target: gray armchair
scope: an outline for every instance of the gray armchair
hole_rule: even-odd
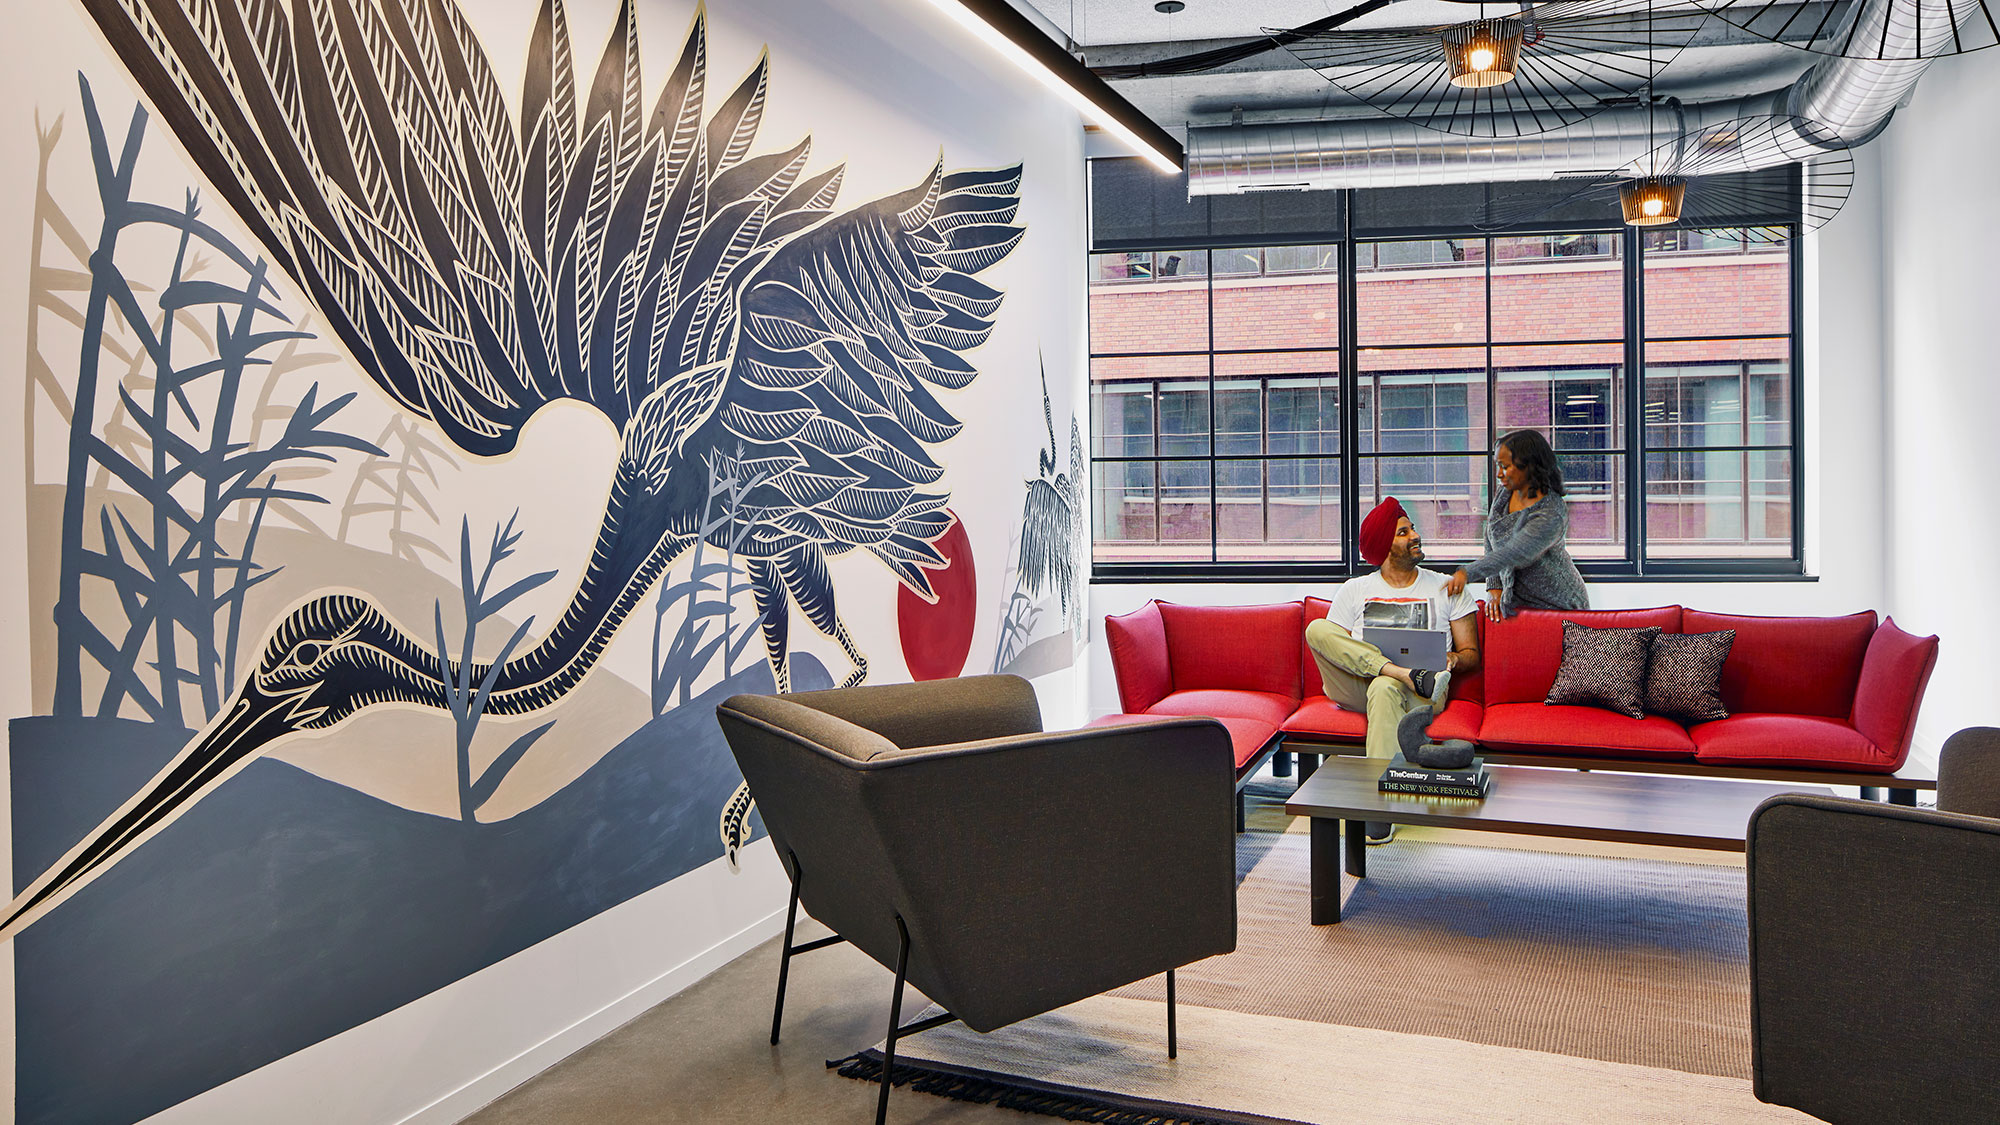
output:
[[[1748,825],[1748,867],[1754,1087],[1760,1100],[1799,1109],[1830,1122],[1923,1123],[2000,1120],[2000,728],[1969,728],[1951,736],[1941,752],[1937,812],[1840,799],[1782,795],[1759,806]]]
[[[1173,1054],[1173,968],[1235,949],[1233,757],[1227,730],[1212,719],[1178,718],[1078,731],[1043,733],[1033,687],[1016,676],[980,677],[774,696],[735,696],[718,706],[717,716],[793,884],[771,1033],[777,1043],[791,955],[844,939],[896,972],[877,1121],[885,1111],[896,1039],[953,1018],[981,1033],[1162,972],[1168,973],[1169,1054]],[[949,1010],[948,1016],[898,1027],[904,981]],[[795,947],[792,926],[800,904],[839,936]]]

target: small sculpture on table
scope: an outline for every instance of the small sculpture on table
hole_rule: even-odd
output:
[[[1460,739],[1431,742],[1428,735],[1428,727],[1435,717],[1434,708],[1425,705],[1405,715],[1398,727],[1399,754],[1390,761],[1379,782],[1381,791],[1417,795],[1482,798],[1490,791],[1492,779],[1472,742]]]

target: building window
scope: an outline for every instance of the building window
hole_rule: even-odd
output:
[[[1792,310],[1796,265],[1792,252],[1731,229],[1645,232],[1614,230],[1132,250],[1092,254],[1090,296],[1094,544],[1098,576],[1353,572],[1358,515],[1389,494],[1413,512],[1435,562],[1474,557],[1493,487],[1491,459],[1496,437],[1517,428],[1540,429],[1559,453],[1568,486],[1571,550],[1588,573],[1797,573],[1796,378]]]

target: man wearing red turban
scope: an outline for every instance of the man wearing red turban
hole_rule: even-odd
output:
[[[1368,513],[1360,525],[1359,546],[1363,558],[1378,569],[1342,584],[1332,601],[1326,618],[1306,624],[1305,639],[1321,674],[1326,696],[1345,709],[1367,713],[1366,753],[1372,758],[1388,759],[1398,753],[1398,723],[1418,706],[1444,707],[1451,674],[1475,670],[1479,660],[1475,599],[1463,589],[1447,594],[1448,576],[1418,567],[1424,556],[1421,537],[1400,502],[1389,496]],[[1360,639],[1362,624],[1450,631],[1445,670],[1409,669],[1391,662],[1378,648]],[[1394,829],[1392,825],[1369,823],[1369,843],[1387,842]]]

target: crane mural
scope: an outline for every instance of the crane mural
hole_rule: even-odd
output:
[[[1079,556],[1088,544],[1086,462],[1080,427],[1075,417],[1070,421],[1067,472],[1062,472],[1045,363],[1041,372],[1042,404],[1048,447],[1037,452],[1037,476],[1026,481],[1012,593],[1003,604],[992,671],[1035,676],[1071,663],[1074,642],[1084,635],[1082,571]],[[1042,629],[1044,609],[1050,596],[1058,603],[1060,635],[1030,641]]]
[[[629,614],[679,556],[705,537],[711,466],[726,455],[752,486],[736,502],[748,533],[723,544],[745,567],[776,686],[788,689],[792,610],[842,647],[848,684],[865,678],[868,660],[842,623],[827,558],[865,550],[910,590],[929,597],[928,571],[945,565],[934,543],[953,525],[933,448],[962,427],[934,392],[966,388],[978,371],[964,356],[990,336],[1003,295],[977,278],[1017,246],[1021,167],[948,171],[942,158],[904,191],[839,211],[843,166],[807,175],[810,137],[784,151],[753,154],[770,81],[767,56],[708,113],[705,17],[698,12],[673,70],[647,110],[634,11],[626,0],[587,91],[577,84],[563,4],[544,0],[534,28],[517,121],[465,17],[450,0],[152,0],[87,0],[84,6],[185,149],[372,381],[467,455],[504,455],[540,408],[566,398],[596,409],[619,431],[620,453],[589,560],[560,619],[520,655],[470,667],[420,640],[363,593],[327,593],[294,608],[269,634],[260,656],[208,725],[163,770],[13,900],[0,927],[7,939],[62,903],[289,734],[326,729],[379,704],[449,709],[455,685],[484,684],[487,715],[527,714],[562,700],[590,671]],[[726,844],[740,844],[748,801],[740,792],[721,813]],[[82,692],[72,661],[57,665],[56,706]]]

